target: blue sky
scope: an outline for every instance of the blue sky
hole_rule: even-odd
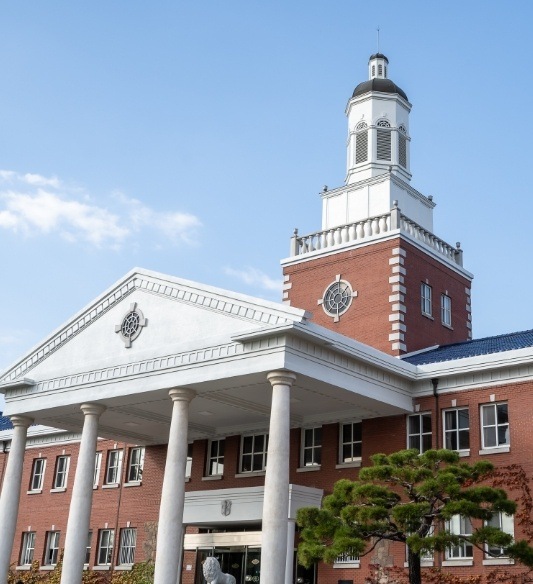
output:
[[[376,50],[376,26],[381,26],[381,49],[390,59],[390,77],[405,90],[414,107],[410,118],[412,186],[436,199],[435,233],[450,243],[461,241],[466,269],[474,273],[473,312],[475,337],[533,328],[530,295],[533,277],[528,267],[532,248],[530,211],[533,120],[530,111],[532,85],[530,32],[533,4],[527,1],[372,2],[348,1],[201,1],[163,0],[147,2],[121,0],[81,2],[30,0],[0,4],[0,60],[3,74],[0,95],[0,255],[1,276],[0,370],[15,360],[135,265],[274,300],[279,299],[280,259],[287,256],[294,226],[304,233],[320,229],[320,189],[338,186],[344,181],[346,124],[344,108],[354,86],[367,78],[367,57]]]

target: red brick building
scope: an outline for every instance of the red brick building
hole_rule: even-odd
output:
[[[463,266],[463,251],[432,234],[434,202],[410,186],[409,117],[411,106],[406,94],[388,78],[388,58],[378,53],[369,60],[369,80],[357,86],[347,106],[349,133],[346,184],[323,192],[322,229],[310,235],[293,235],[290,257],[283,260],[284,304],[277,304],[142,270],[133,270],[0,376],[0,387],[6,396],[6,416],[0,423],[1,525],[6,526],[0,546],[0,572],[10,563],[23,572],[36,560],[43,570],[52,570],[64,549],[64,582],[76,584],[84,567],[102,571],[131,569],[132,563],[156,559],[156,583],[203,584],[201,565],[212,554],[238,582],[331,584],[364,582],[370,564],[404,566],[407,555],[402,545],[380,545],[366,557],[341,557],[333,566],[319,565],[308,571],[295,564],[295,512],[302,506],[318,506],[338,478],[354,478],[372,454],[406,448],[455,448],[469,463],[486,456],[499,467],[519,463],[531,477],[531,430],[533,331],[472,341],[470,290],[472,276]],[[452,574],[478,575],[497,566],[517,570],[504,553],[492,554],[465,544],[425,559],[424,565],[443,566]],[[494,518],[502,529],[523,535],[511,517]],[[467,535],[470,525],[459,517],[449,528]]]

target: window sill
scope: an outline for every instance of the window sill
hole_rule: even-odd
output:
[[[452,331],[454,330],[452,326],[443,322],[442,321],[442,326]]]
[[[421,312],[422,316],[431,320],[434,321],[434,317],[430,314],[424,313],[426,312]]]
[[[357,468],[361,467],[361,460],[359,459],[360,460],[350,462],[342,463],[337,464],[335,467],[336,469],[353,468]]]
[[[487,558],[482,561],[482,564],[485,565],[491,566],[492,565],[514,565],[514,560],[510,558],[506,557],[502,557],[500,558]]]
[[[201,481],[209,481],[222,480],[223,476],[224,475],[209,475],[211,476],[206,476],[202,477]]]
[[[112,484],[106,484],[102,485],[102,489],[112,489],[119,488],[119,483],[114,483]]]
[[[360,567],[360,562],[348,562],[344,563],[334,563],[333,565],[333,569],[344,569],[342,568],[349,569],[359,569]]]
[[[119,565],[115,566],[114,570],[117,571],[131,571],[133,566],[133,564],[129,564],[125,565]]]
[[[110,566],[109,565],[105,566],[101,565],[96,565],[93,567],[93,571],[108,571],[110,570]]]
[[[138,487],[142,486],[142,481],[130,481],[132,482],[128,482],[124,483],[123,487],[125,488],[132,487]]]
[[[15,570],[18,571],[27,571],[31,570],[32,565],[22,565],[20,566],[16,566]]]
[[[425,559],[427,560],[421,559],[421,567],[434,567],[434,562],[433,560]],[[409,567],[409,563],[408,562],[404,562],[404,568],[408,568]]]
[[[185,483],[190,482],[191,478],[189,477],[185,477],[185,481],[184,481]]]
[[[42,565],[44,566],[40,566],[39,569],[41,571],[53,571],[56,567],[56,565]]]
[[[59,493],[66,492],[66,487],[62,487],[60,488],[54,488],[50,490],[50,493]]]
[[[466,457],[470,456],[470,449],[466,450],[461,450],[455,451],[458,453],[459,457]]]
[[[42,489],[38,490],[31,490],[27,491],[27,494],[30,495],[40,494],[42,493]]]
[[[239,473],[235,475],[235,478],[244,478],[261,476],[265,476],[265,471],[253,471],[251,472]]]
[[[479,451],[479,455],[488,455],[495,454],[506,453],[510,452],[510,445],[505,445],[507,446],[503,446],[491,448],[486,448],[482,449]]]
[[[469,559],[465,558],[466,559],[453,559],[445,560],[442,562],[442,566],[447,567],[451,567],[455,566],[459,567],[466,566],[472,566],[473,564],[473,559]]]
[[[314,466],[309,466],[301,467],[297,468],[296,471],[298,473],[313,472],[322,470],[321,469],[321,465],[312,465]]]

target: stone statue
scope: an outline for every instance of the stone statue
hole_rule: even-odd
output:
[[[203,564],[203,574],[208,584],[236,584],[235,578],[231,575],[222,573],[218,560],[214,557],[207,557]]]

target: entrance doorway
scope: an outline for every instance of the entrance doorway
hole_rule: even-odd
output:
[[[206,580],[203,576],[203,563],[207,557],[214,556],[219,562],[223,573],[228,573],[234,576],[236,580],[236,584],[255,584],[259,583],[261,566],[261,549],[258,547],[246,546],[233,547],[198,548],[197,552],[195,584],[206,584]],[[308,569],[298,564],[295,557],[293,580],[294,584],[316,584],[316,567],[314,566]]]

